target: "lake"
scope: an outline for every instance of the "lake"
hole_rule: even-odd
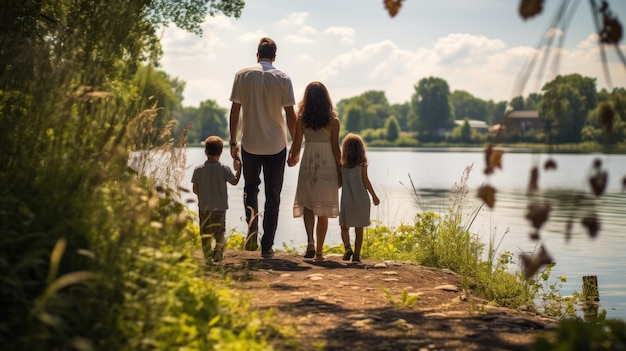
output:
[[[623,190],[622,180],[626,175],[626,155],[582,154],[538,154],[530,152],[506,150],[502,159],[502,167],[489,177],[484,176],[484,153],[482,149],[383,149],[369,148],[368,156],[370,164],[368,171],[373,186],[381,201],[379,206],[371,206],[372,219],[390,227],[413,223],[414,216],[421,210],[416,201],[411,185],[411,179],[426,210],[444,214],[448,209],[450,191],[460,180],[466,167],[473,166],[466,184],[469,190],[464,206],[468,214],[483,202],[476,197],[477,189],[485,183],[497,188],[495,208],[482,207],[471,229],[487,244],[492,237],[501,242],[498,252],[510,250],[517,256],[521,253],[531,253],[538,248],[538,241],[531,239],[529,235],[533,230],[531,223],[525,217],[530,201],[548,201],[552,206],[548,221],[541,229],[541,241],[557,264],[553,270],[554,278],[563,275],[569,278],[560,291],[563,296],[582,289],[582,276],[597,275],[600,295],[600,309],[605,309],[609,318],[626,319],[626,239],[626,194]],[[297,182],[298,166],[292,168],[286,167],[275,248],[282,249],[284,243],[290,247],[303,248],[306,244],[306,235],[302,218],[293,218],[292,209]],[[229,209],[227,213],[227,231],[232,229],[246,234],[242,179],[237,186],[229,186]],[[588,181],[594,159],[600,159],[609,176],[605,195],[598,197],[592,195]],[[539,191],[530,196],[527,192],[531,166],[543,164],[550,156],[557,162],[557,170],[539,172]],[[205,161],[204,148],[188,148],[184,187],[191,189],[190,181],[194,166]],[[592,215],[598,219],[601,226],[596,238],[592,238],[581,224],[581,218]],[[333,246],[341,244],[339,225],[336,219],[330,219],[326,244]],[[233,166],[227,147],[221,157],[223,163]],[[565,234],[567,221],[573,221],[568,241]],[[259,198],[261,209],[264,199],[262,189]],[[197,212],[196,203],[190,203],[189,208]],[[186,194],[185,199],[194,199],[193,194]]]

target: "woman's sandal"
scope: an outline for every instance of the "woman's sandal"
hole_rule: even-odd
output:
[[[304,253],[304,258],[314,258],[315,256],[315,250],[314,246],[310,245],[309,245],[306,250],[305,255]]]

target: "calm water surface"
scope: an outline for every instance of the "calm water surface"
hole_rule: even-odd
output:
[[[412,224],[415,214],[421,211],[416,201],[411,185],[411,179],[424,207],[429,211],[445,213],[448,207],[450,190],[459,183],[465,169],[472,167],[467,183],[469,191],[464,206],[468,215],[482,203],[475,195],[478,188],[485,182],[497,189],[495,209],[482,208],[471,228],[487,244],[492,237],[498,242],[502,240],[498,251],[510,250],[516,255],[524,252],[530,253],[538,247],[538,242],[530,239],[529,234],[533,228],[525,217],[528,204],[533,200],[550,202],[552,206],[549,219],[541,230],[541,240],[557,264],[553,270],[553,276],[565,275],[568,279],[561,291],[564,296],[582,290],[582,275],[598,275],[601,309],[607,309],[607,317],[626,319],[626,232],[626,194],[622,189],[622,180],[626,175],[626,155],[560,154],[551,156],[557,163],[557,171],[540,171],[539,184],[540,192],[531,196],[526,193],[531,166],[542,163],[550,156],[521,152],[505,152],[502,162],[503,168],[487,178],[482,172],[485,166],[483,150],[468,151],[449,149],[445,151],[429,151],[421,149],[368,149],[370,165],[368,171],[372,184],[382,202],[379,206],[372,206],[371,214],[373,219],[392,227],[402,224]],[[286,169],[275,248],[281,249],[283,245],[300,248],[306,246],[306,236],[302,218],[293,218],[292,213],[298,170],[297,166]],[[243,178],[237,186],[229,186],[229,209],[227,213],[227,228],[246,233],[246,226],[242,200],[243,194]],[[609,183],[605,195],[599,198],[592,195],[587,182],[592,162],[599,157],[609,174]],[[195,165],[205,161],[203,148],[188,148],[185,186],[191,188],[190,179]],[[581,218],[594,214],[601,223],[600,233],[592,239],[580,222]],[[326,243],[333,246],[341,243],[338,219],[330,219]],[[232,166],[232,160],[226,148],[220,161]],[[568,220],[573,223],[569,241],[564,234]],[[197,212],[196,204],[191,203],[190,208]],[[260,205],[264,201],[261,190]]]

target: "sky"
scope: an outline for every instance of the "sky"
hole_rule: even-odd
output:
[[[524,20],[518,14],[519,0],[405,0],[398,14],[392,18],[386,10],[382,0],[248,0],[239,19],[222,16],[208,17],[202,25],[202,37],[171,26],[162,31],[163,56],[161,69],[186,83],[183,106],[197,106],[204,100],[214,100],[223,108],[230,108],[229,98],[235,73],[240,69],[256,63],[256,50],[260,38],[266,36],[275,40],[278,48],[274,66],[292,77],[296,102],[300,101],[306,85],[312,81],[320,81],[326,85],[334,103],[372,90],[383,91],[391,104],[408,102],[415,91],[414,87],[422,78],[435,77],[446,80],[451,91],[463,90],[482,100],[508,101],[513,97],[540,91],[542,84],[558,75],[576,73],[595,79],[598,88],[626,87],[626,68],[618,61],[614,46],[607,48],[611,86],[605,77],[588,1],[570,0],[579,3],[566,32],[549,28],[560,0],[545,0],[544,10],[540,15]],[[544,56],[539,46],[548,35],[564,42],[557,62],[554,55]],[[546,69],[540,70],[540,64],[535,65],[522,89],[516,83],[524,74],[526,64],[531,57],[547,57]],[[614,14],[626,25],[626,0],[610,0],[610,5]],[[621,51],[626,54],[626,40],[622,38]]]

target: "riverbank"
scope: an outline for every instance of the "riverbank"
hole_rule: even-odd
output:
[[[316,262],[291,253],[277,252],[273,259],[261,260],[260,253],[238,250],[226,250],[223,262],[207,268],[207,276],[213,278],[227,278],[232,288],[249,292],[255,307],[272,313],[280,323],[294,326],[300,347],[284,345],[282,339],[270,340],[276,349],[319,350],[369,350],[373,351],[394,350],[530,350],[537,335],[557,327],[557,321],[526,311],[489,306],[489,302],[472,296],[461,288],[461,278],[453,272],[416,265],[364,259],[361,264],[343,261],[340,255],[328,255],[324,262]]]

